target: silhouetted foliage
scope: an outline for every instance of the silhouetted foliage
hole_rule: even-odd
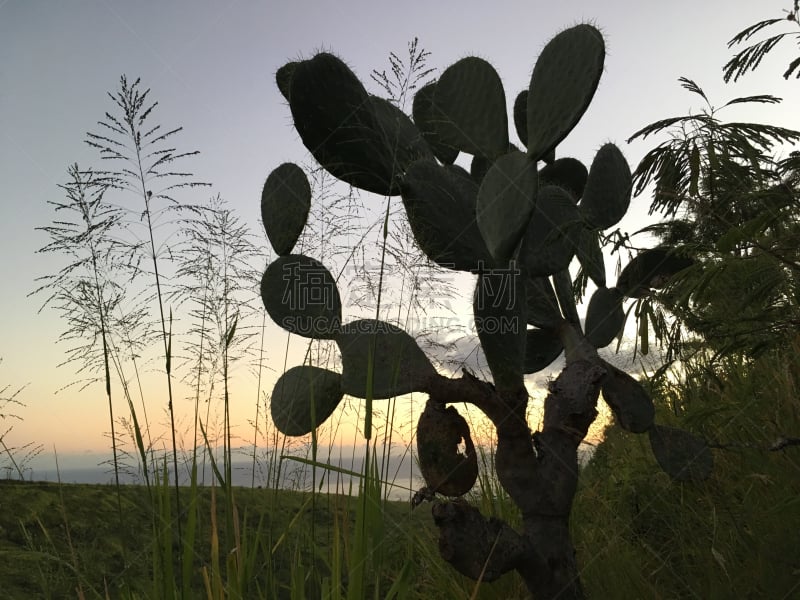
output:
[[[672,281],[653,299],[678,319],[673,322],[661,315],[655,320],[656,337],[667,344],[668,359],[680,358],[697,347],[688,331],[697,334],[719,354],[744,351],[750,354],[783,344],[800,323],[800,220],[800,152],[792,152],[783,159],[779,154],[800,141],[800,132],[765,124],[721,121],[718,113],[727,106],[744,103],[773,104],[781,100],[769,95],[736,98],[715,109],[699,85],[682,77],[681,86],[701,97],[706,106],[700,113],[662,120],[637,131],[630,140],[666,132],[669,138],[647,153],[634,172],[635,191],[640,194],[654,185],[650,213],[660,213],[665,219],[642,230],[656,235],[662,243],[695,263]]]
[[[772,51],[783,39],[792,36],[800,41],[800,31],[790,31],[777,34],[750,45],[736,54],[723,68],[725,81],[736,81],[745,74],[757,69],[766,55]],[[793,0],[791,9],[783,11],[787,14],[781,18],[775,18],[763,20],[744,29],[731,39],[728,44],[729,48],[748,42],[753,37],[764,30],[780,23],[793,25],[795,29],[800,28],[800,4],[797,0]],[[800,55],[791,61],[783,75],[784,79],[788,79],[796,72],[795,77],[800,79]]]

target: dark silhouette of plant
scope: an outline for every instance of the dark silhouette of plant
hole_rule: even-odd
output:
[[[172,386],[172,313],[165,307],[164,273],[159,272],[159,256],[172,252],[169,243],[163,240],[157,245],[154,230],[172,215],[183,216],[187,211],[197,213],[196,208],[178,201],[174,196],[177,190],[207,185],[193,180],[192,173],[176,169],[176,164],[199,153],[197,151],[181,152],[171,145],[173,137],[181,131],[180,127],[169,130],[162,129],[160,125],[151,125],[151,115],[158,103],[148,99],[150,90],[141,90],[139,78],[131,83],[122,75],[118,91],[107,94],[120,112],[116,115],[106,111],[104,120],[98,122],[100,133],[87,133],[86,143],[99,150],[101,158],[114,163],[116,168],[102,171],[105,183],[110,188],[130,192],[141,199],[140,221],[145,227],[144,237],[132,245],[129,265],[133,270],[133,279],[146,272],[147,262],[151,264],[163,349],[172,442],[172,462],[178,510],[180,515],[180,489],[178,483],[177,451]],[[178,519],[178,537],[181,538],[181,525]]]
[[[661,252],[668,250],[673,261],[694,264],[655,295],[641,295],[640,330],[650,321],[657,339],[666,344],[668,360],[684,359],[709,345],[718,357],[734,351],[752,355],[767,349],[779,347],[793,336],[800,321],[800,309],[796,293],[800,280],[800,153],[794,152],[781,159],[780,153],[800,141],[800,132],[772,125],[722,121],[718,114],[726,107],[745,103],[776,104],[780,99],[770,95],[736,98],[716,109],[696,82],[681,77],[681,86],[702,98],[705,108],[699,113],[660,120],[636,132],[630,140],[666,133],[669,138],[647,153],[633,174],[636,195],[654,187],[650,213],[661,213],[663,220],[643,230],[655,234],[661,242]],[[675,319],[666,318],[657,306],[664,306]],[[696,345],[698,333],[704,344]]]
[[[373,401],[421,391],[430,396],[416,428],[419,463],[427,485],[414,499],[414,505],[431,498],[443,557],[461,573],[476,580],[490,581],[516,569],[535,598],[580,598],[583,594],[568,522],[578,477],[577,449],[597,415],[596,403],[601,392],[622,427],[637,434],[647,432],[657,461],[674,479],[704,479],[711,470],[711,454],[703,442],[683,431],[654,424],[654,405],[637,380],[602,360],[595,349],[610,344],[624,324],[622,300],[669,277],[661,261],[632,269],[616,287],[607,287],[598,235],[618,223],[628,209],[633,180],[627,163],[614,143],[600,147],[589,170],[574,158],[555,158],[555,149],[579,121],[595,93],[605,59],[605,41],[594,26],[580,24],[557,35],[541,52],[528,87],[514,102],[514,123],[525,152],[509,143],[505,93],[498,75],[488,61],[467,56],[446,69],[436,81],[415,90],[411,119],[394,103],[368,93],[355,74],[336,56],[326,53],[282,66],[275,75],[303,143],[324,169],[351,186],[383,196],[401,196],[416,243],[426,256],[441,267],[475,274],[474,321],[494,382],[488,384],[466,371],[458,379],[441,376],[411,335],[381,317],[380,280],[375,318],[343,323],[342,304],[335,278],[318,259],[292,252],[308,217],[312,191],[303,169],[290,162],[270,172],[260,198],[264,227],[278,258],[268,265],[261,282],[262,300],[271,318],[288,331],[311,339],[334,340],[341,354],[342,373],[310,365],[291,367],[279,379],[270,398],[274,424],[289,436],[315,432],[347,395],[366,400],[364,435],[370,440]],[[468,425],[452,405],[464,402],[477,406],[493,422],[497,435],[495,467],[499,480],[522,514],[521,531],[496,518],[487,518],[463,500],[443,501],[436,496],[463,497],[477,480],[477,456]],[[544,369],[564,351],[567,366],[549,388],[542,431],[532,432],[525,418],[529,399],[524,375]],[[575,256],[599,289],[592,295],[583,329],[578,318],[569,266]],[[470,172],[453,163],[461,153],[472,154]]]
[[[0,464],[0,471],[4,471],[8,474],[15,473],[19,480],[24,480],[26,471],[28,471],[27,463],[36,457],[42,450],[42,446],[33,442],[29,442],[16,446],[10,446],[6,439],[13,429],[13,422],[23,420],[15,411],[26,406],[18,398],[25,386],[13,390],[9,384],[0,388],[0,458],[6,457],[9,463],[5,463],[5,458]]]
[[[216,395],[217,384],[221,382],[224,405],[224,430],[223,461],[226,485],[230,482],[231,456],[228,385],[229,364],[248,354],[255,330],[248,324],[257,311],[252,302],[257,298],[253,292],[258,283],[259,273],[251,265],[258,251],[250,238],[249,230],[234,214],[218,194],[193,218],[186,220],[180,234],[185,238],[180,245],[176,275],[181,282],[174,299],[180,304],[188,306],[188,314],[192,324],[187,332],[184,363],[188,366],[188,381],[194,389],[195,409],[193,431],[193,449],[198,447],[198,428],[201,418],[199,409],[201,395],[207,403],[204,428],[208,428],[210,407]],[[197,459],[195,451],[193,455],[193,465]]]
[[[754,36],[763,30],[779,23],[791,23],[794,27],[795,31],[789,31],[774,35],[748,46],[736,54],[723,68],[725,81],[736,81],[746,73],[757,69],[766,55],[774,49],[776,45],[789,36],[793,36],[800,42],[800,32],[796,31],[800,27],[800,0],[793,0],[791,9],[783,11],[787,14],[783,17],[763,20],[744,29],[731,39],[728,44],[729,49],[748,41]],[[784,79],[789,79],[796,70],[795,78],[800,78],[800,55],[791,61],[783,75]]]
[[[71,343],[65,363],[80,363],[78,371],[101,372],[99,379],[104,382],[108,405],[115,479],[119,512],[122,519],[121,502],[119,492],[119,465],[111,382],[112,348],[110,339],[111,315],[122,307],[126,294],[125,288],[116,282],[116,275],[122,267],[119,261],[119,241],[115,236],[123,218],[122,211],[108,203],[104,197],[108,189],[107,180],[90,170],[82,170],[75,164],[69,168],[70,181],[61,187],[67,197],[63,200],[48,200],[58,214],[52,225],[38,228],[48,234],[51,241],[38,252],[67,254],[72,261],[56,274],[38,278],[41,285],[33,293],[49,293],[42,306],[53,305],[66,319],[68,327],[58,339]],[[88,385],[99,378],[93,375],[84,384]],[[143,465],[146,471],[146,459],[142,454]]]
[[[661,212],[665,220],[644,230],[656,235],[664,246],[695,263],[658,294],[641,298],[640,329],[647,330],[648,315],[656,337],[666,345],[668,361],[688,358],[711,347],[710,362],[733,352],[750,357],[788,344],[800,321],[797,292],[800,273],[800,151],[786,152],[800,141],[800,133],[786,128],[756,123],[724,122],[718,116],[725,107],[746,103],[775,104],[782,100],[769,94],[735,98],[715,108],[699,85],[687,78],[679,79],[683,87],[701,98],[705,106],[699,113],[663,119],[638,130],[630,140],[667,132],[668,139],[646,154],[634,173],[636,195],[655,185],[650,213]],[[734,56],[723,68],[726,83],[760,67],[764,57],[786,36],[800,37],[800,32],[784,32],[751,45]],[[782,22],[798,25],[798,1],[794,0],[784,18],[763,20],[742,30],[728,44],[729,48],[744,43],[763,30]],[[800,57],[793,59],[783,76],[788,79],[800,65]],[[665,307],[674,319],[667,317],[658,307]]]

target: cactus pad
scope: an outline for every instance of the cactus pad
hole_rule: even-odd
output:
[[[456,62],[444,71],[436,84],[434,98],[434,102],[442,117],[436,127],[439,136],[444,142],[471,154],[478,154],[493,159],[507,151],[509,142],[505,95],[500,77],[490,63],[477,57],[466,57]]]
[[[291,82],[294,70],[297,63],[293,61],[285,64],[277,70],[275,77],[277,86],[280,92],[285,99],[289,102],[291,89]]]
[[[525,231],[520,252],[520,260],[532,276],[547,276],[568,268],[575,252],[579,222],[579,215],[577,207],[567,192],[555,186],[546,186],[539,189],[535,208]]]
[[[263,224],[273,248],[278,255],[285,255],[291,252],[307,220],[311,201],[311,190],[307,177],[301,168],[293,163],[284,163],[272,171],[265,182],[261,197],[261,211]]]
[[[525,358],[523,368],[523,372],[527,374],[535,373],[547,367],[560,356],[564,349],[564,347],[559,337],[554,330],[544,329],[527,329],[526,336]]]
[[[525,315],[525,294],[523,278],[515,263],[511,262],[508,266],[502,269],[498,268],[478,275],[473,304],[475,323],[479,338],[496,386],[499,390],[508,389],[514,390],[523,384],[523,364],[525,353],[526,328]]]
[[[295,127],[304,144],[318,162],[335,177],[356,187],[382,195],[393,195],[398,192],[394,179],[394,160],[368,94],[356,75],[339,58],[327,53],[320,53],[311,59],[296,63],[292,71],[289,101]]]
[[[341,320],[341,300],[335,280],[328,270],[317,260],[301,255],[286,255],[280,257],[268,266],[261,280],[261,295],[265,308],[274,322],[292,333],[311,338],[332,339],[336,336]]]
[[[603,398],[612,410],[620,426],[627,431],[634,433],[643,433],[652,427],[655,411],[652,401],[642,385],[631,376],[608,363],[604,362],[603,366],[608,370],[602,381],[601,386]]]
[[[474,155],[470,163],[470,167],[469,172],[474,181],[479,185],[481,185],[484,178],[492,165],[492,161],[484,156],[480,155]]]
[[[523,152],[515,151],[499,157],[489,169],[480,186],[477,201],[477,219],[478,227],[489,251],[498,263],[502,264],[508,261],[515,250],[526,228],[534,208],[538,184],[538,176],[535,164]]]
[[[345,393],[356,397],[367,398],[369,370],[371,365],[372,399],[385,399],[416,391],[424,391],[430,378],[436,375],[435,369],[413,338],[399,328],[386,322],[369,319],[353,321],[343,326],[335,339],[341,351],[343,365],[342,386]]]
[[[513,108],[513,119],[518,137],[524,146],[527,147],[527,138],[528,134],[527,129],[527,112],[528,90],[524,90],[516,96]]]
[[[577,204],[583,194],[588,175],[588,171],[581,161],[567,156],[556,160],[542,168],[539,172],[539,178],[542,186],[547,185],[555,185],[566,190]]]
[[[561,311],[564,316],[565,320],[579,327],[580,321],[578,314],[573,287],[573,282],[568,269],[565,269],[556,273],[552,276],[552,280]]]
[[[292,436],[305,435],[320,425],[329,417],[339,404],[343,396],[340,374],[312,366],[296,366],[285,372],[276,383],[271,398],[271,415],[276,426],[282,433]]]
[[[632,181],[630,168],[626,160],[616,145],[610,143],[604,145],[598,150],[592,163],[580,205],[581,213],[587,222],[595,228],[604,229],[614,226],[620,221],[627,211],[630,203],[632,188]]]
[[[657,462],[670,477],[678,481],[702,481],[709,477],[713,468],[713,457],[706,443],[701,439],[683,430],[659,425],[654,425],[649,432],[650,445]]]
[[[527,101],[527,153],[535,160],[539,160],[553,150],[575,126],[586,110],[595,92],[602,74],[605,56],[605,45],[601,33],[591,25],[581,24],[561,32],[546,45],[538,59],[532,73]]]
[[[578,234],[578,242],[576,246],[576,255],[584,271],[598,287],[606,287],[606,277],[604,259],[600,242],[599,233],[595,230],[583,227]]]
[[[444,142],[437,132],[437,123],[444,119],[434,103],[435,83],[429,83],[418,90],[414,97],[412,105],[412,115],[415,124],[438,160],[444,164],[453,164],[459,153],[458,148]]]
[[[531,277],[526,271],[525,277],[526,311],[526,320],[528,324],[541,328],[556,328],[563,320],[555,292],[549,278],[545,277]]]
[[[622,330],[625,319],[622,303],[623,295],[615,288],[601,288],[596,290],[589,301],[585,323],[585,331],[586,339],[596,348],[603,348],[612,342]]]
[[[476,211],[478,188],[467,172],[456,166],[444,167],[431,160],[420,160],[412,165],[403,180],[402,197],[412,231],[419,246],[428,257],[441,266],[457,270],[474,271],[482,265],[490,265],[493,261],[477,226]]]

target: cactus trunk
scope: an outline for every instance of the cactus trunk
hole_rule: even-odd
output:
[[[440,531],[440,549],[444,558],[461,573],[471,578],[491,581],[511,570],[517,571],[534,598],[582,598],[583,594],[574,548],[569,533],[569,518],[578,480],[577,449],[597,415],[596,404],[605,369],[588,360],[572,360],[551,386],[545,405],[544,428],[532,436],[524,417],[528,393],[521,388],[514,392],[498,392],[494,388],[466,373],[459,379],[440,378],[432,382],[430,393],[436,397],[456,397],[479,407],[495,424],[498,442],[495,463],[498,479],[522,512],[523,525],[520,533],[501,521],[483,518],[477,509],[460,503],[434,504],[434,519]]]

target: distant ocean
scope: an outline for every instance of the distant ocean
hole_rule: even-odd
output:
[[[65,484],[92,484],[113,485],[115,481],[113,472],[104,467],[95,468],[65,469],[57,473],[53,471],[32,471],[26,473],[26,480],[55,482],[60,481]],[[317,489],[322,493],[343,493],[358,494],[358,481],[348,475],[318,469]],[[413,479],[406,477],[396,477],[388,485],[388,498],[394,500],[403,500],[410,499],[416,490],[425,485],[421,477]],[[249,465],[233,463],[232,479],[234,486],[263,488],[270,487],[269,483],[256,477],[254,482]],[[301,478],[295,474],[284,477],[283,488],[310,491],[313,486],[309,467]],[[120,484],[143,484],[142,478],[120,473]],[[212,485],[213,474],[208,468],[206,476],[198,475],[198,484],[208,486]],[[181,485],[189,485],[189,476],[180,475],[179,480]]]
[[[341,493],[358,494],[359,478],[334,470],[316,467],[316,480],[311,466],[294,460],[283,460],[278,481],[275,472],[270,473],[267,465],[256,461],[255,474],[252,460],[244,461],[240,459],[232,463],[232,482],[234,486],[264,488],[276,485],[284,489],[310,491],[313,485],[322,493]],[[26,466],[24,471],[25,481],[59,482],[67,484],[115,484],[115,478],[110,456],[88,455],[59,456],[59,469],[54,461],[41,456]],[[402,460],[392,456],[383,470],[383,477],[389,499],[397,500],[409,499],[424,483],[414,462],[408,458]],[[363,459],[349,456],[345,459],[336,457],[335,461],[320,457],[317,462],[329,462],[337,469],[360,473],[363,469]],[[198,462],[197,480],[199,485],[211,486],[214,481],[214,473],[209,461],[204,464],[201,457]],[[142,475],[127,467],[122,467],[119,474],[119,483],[127,485],[144,483]],[[182,465],[179,457],[178,469],[180,485],[188,486],[190,482],[189,465]],[[168,467],[169,481],[174,481],[171,463]],[[15,474],[9,471],[0,475],[16,479]]]
[[[316,467],[316,480],[310,465],[293,460],[283,460],[278,482],[275,474],[268,471],[268,465],[257,460],[254,473],[252,460],[240,460],[232,463],[233,486],[267,488],[277,485],[284,489],[310,491],[313,485],[320,492],[358,495],[359,478],[334,470]],[[110,457],[96,454],[58,456],[60,468],[56,469],[54,460],[41,455],[27,465],[24,474],[27,481],[61,482],[67,484],[115,484],[115,479]],[[402,457],[392,456],[381,470],[388,498],[395,500],[409,500],[424,484],[415,461],[406,455]],[[363,457],[354,456],[319,458],[317,462],[329,462],[334,468],[359,473],[363,471]],[[197,480],[199,485],[211,486],[214,481],[214,474],[210,462],[199,459]],[[121,484],[144,484],[143,477],[128,468],[122,468],[119,475]],[[579,462],[584,465],[591,457],[595,448],[584,444],[579,450]],[[179,485],[190,485],[189,467],[184,468],[179,461]],[[0,473],[0,477],[5,476],[15,478],[12,473]],[[173,481],[172,469],[169,464],[169,479]]]

